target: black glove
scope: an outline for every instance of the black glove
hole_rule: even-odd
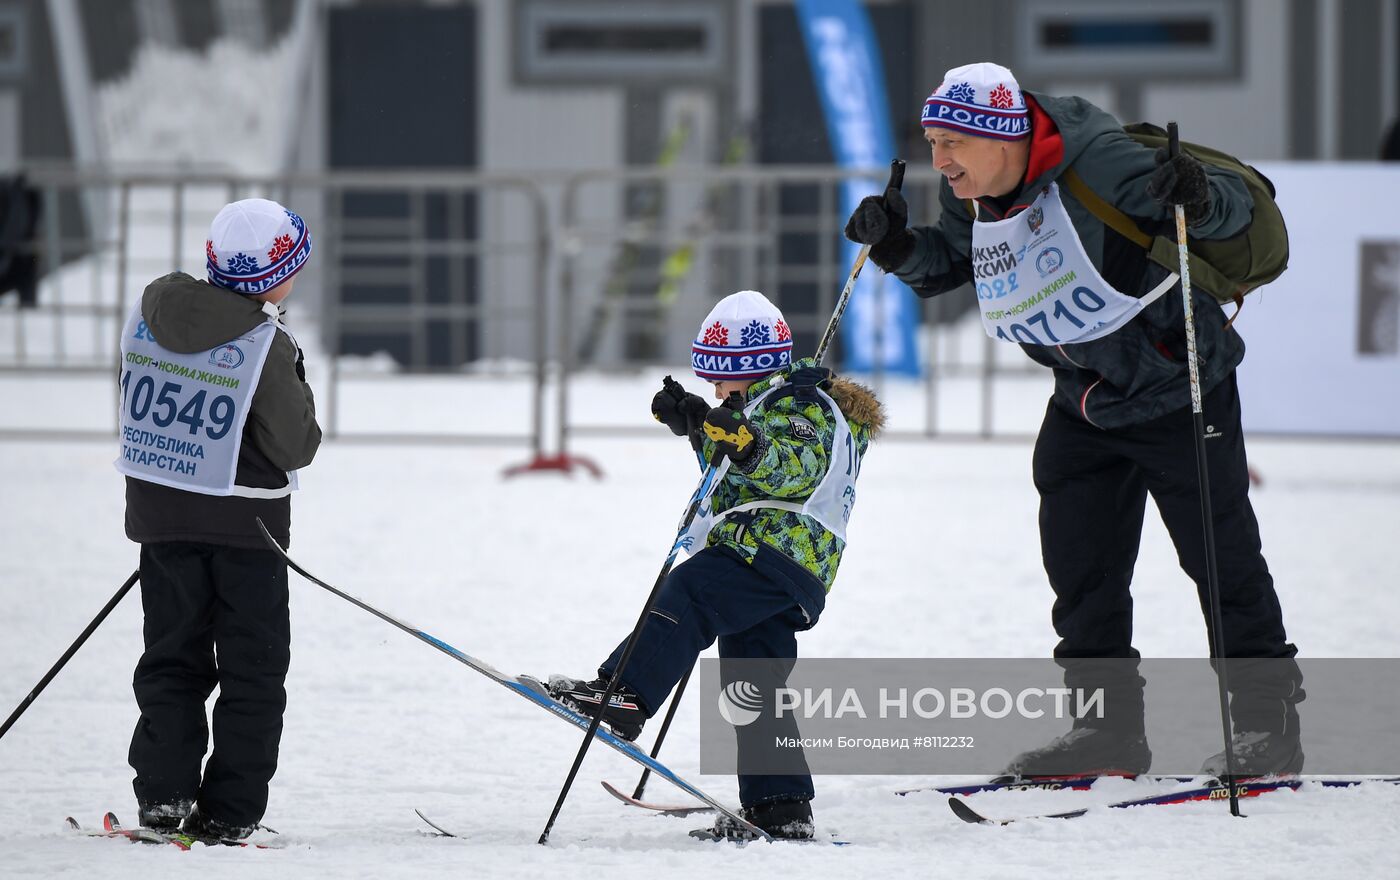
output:
[[[759,448],[758,433],[742,411],[742,402],[736,394],[720,406],[709,410],[703,421],[704,434],[714,443],[716,456],[727,456],[737,465],[747,462]]]
[[[708,403],[697,394],[686,392],[681,384],[668,375],[663,381],[663,389],[654,395],[651,405],[651,411],[655,419],[665,425],[677,436],[689,436],[695,449],[699,447],[701,426],[710,408]]]
[[[1146,187],[1148,195],[1163,206],[1182,205],[1188,225],[1194,225],[1207,216],[1211,206],[1211,195],[1207,174],[1201,162],[1185,152],[1180,153],[1174,158],[1170,158],[1166,148],[1159,148],[1154,156],[1157,166]]]
[[[868,257],[885,271],[893,271],[912,254],[915,242],[912,234],[907,230],[908,218],[908,205],[899,188],[888,187],[883,196],[868,196],[861,201],[847,222],[844,233],[849,240],[872,246]]]
[[[908,226],[908,205],[900,190],[894,187],[888,187],[882,196],[867,196],[858,205],[846,224],[845,235],[849,240],[862,244],[877,245],[887,238],[898,235]]]

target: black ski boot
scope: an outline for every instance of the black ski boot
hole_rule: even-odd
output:
[[[777,839],[798,840],[812,839],[814,832],[813,816],[809,800],[784,800],[764,803],[744,810],[742,816]]]
[[[635,693],[620,683],[610,699],[608,707],[603,713],[602,720],[616,736],[628,741],[635,741],[649,717]],[[587,682],[560,675],[550,676],[547,688],[551,697],[590,717],[595,717],[608,683],[606,679],[600,678]]]
[[[207,844],[236,843],[248,837],[257,828],[256,824],[243,826],[230,824],[205,815],[196,806],[183,823],[180,830],[186,836]]]
[[[1152,762],[1152,756],[1144,735],[1090,727],[1074,727],[1067,733],[1053,740],[1045,746],[1022,753],[1012,760],[1005,772],[1018,777],[1085,775],[1118,775],[1133,776],[1147,772]]]
[[[743,808],[740,814],[745,820],[765,831],[775,839],[784,840],[811,840],[814,836],[813,814],[808,800],[785,800],[764,803],[751,807]],[[745,842],[760,839],[752,830],[737,823],[727,815],[721,813],[711,828],[692,830],[691,836],[708,840],[727,840]]]
[[[142,826],[161,833],[174,833],[179,831],[182,821],[190,814],[193,807],[193,800],[179,800],[168,803],[139,803],[138,823]]]
[[[1276,732],[1240,731],[1233,735],[1230,746],[1235,777],[1250,777],[1295,775],[1301,772],[1304,762],[1304,755],[1299,737],[1296,732]],[[1224,750],[1205,760],[1200,772],[1222,779],[1227,772]]]

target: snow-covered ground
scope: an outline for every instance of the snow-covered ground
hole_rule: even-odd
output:
[[[714,846],[684,835],[701,821],[658,818],[617,805],[596,783],[602,778],[630,788],[638,768],[605,748],[593,748],[547,848],[535,844],[578,742],[578,734],[458,664],[326,592],[292,577],[293,659],[281,763],[266,820],[288,845],[279,851],[198,848],[189,853],[72,836],[60,828],[65,814],[95,826],[106,809],[135,820],[125,748],[137,716],[129,682],[141,645],[139,597],[129,596],[0,743],[0,877],[74,877],[134,880],[198,871],[206,880],[252,877],[633,876],[800,875],[806,880],[881,876],[1166,878],[1182,875],[1327,878],[1395,876],[1400,787],[1282,793],[1246,803],[1247,821],[1231,821],[1220,803],[1093,813],[1075,822],[1043,821],[993,828],[961,824],[935,794],[896,798],[894,789],[936,780],[905,777],[818,777],[817,821],[855,846]],[[502,481],[501,469],[525,461],[522,448],[327,444],[294,503],[293,556],[322,577],[505,670],[586,673],[627,630],[658,570],[696,475],[683,445],[658,428],[646,439],[576,439],[570,449],[601,464],[607,479],[545,475]],[[821,624],[799,642],[805,656],[1047,657],[1050,593],[1039,564],[1029,444],[885,442],[866,459],[848,555]],[[1292,637],[1307,657],[1397,657],[1400,447],[1393,443],[1253,442],[1250,460],[1266,481],[1253,496]],[[122,536],[122,482],[111,466],[116,441],[5,441],[0,453],[0,716],[20,701],[136,565],[137,549]],[[278,130],[284,100],[224,100],[226,87],[266,98],[236,46],[221,44],[203,58],[148,50],[128,78],[101,91],[99,130],[109,156],[120,162],[196,161],[259,174],[277,166],[275,141],[255,134]],[[476,377],[346,383],[339,415],[348,434],[404,425],[416,431],[524,432],[526,383]],[[1149,514],[1136,582],[1138,646],[1146,656],[1203,656],[1206,644],[1195,598],[1159,523]],[[89,429],[110,427],[113,402],[109,377],[0,374],[0,428]],[[120,320],[55,325],[49,316],[0,313],[0,363],[42,354],[61,364],[103,362]],[[130,279],[147,278],[178,265],[198,273],[204,224],[223,194],[189,192],[182,250],[173,244],[164,202],[138,194]],[[625,380],[585,377],[570,407],[583,421],[648,426],[645,407],[659,374]],[[1121,782],[1088,792],[985,794],[975,801],[990,814],[1016,815],[1113,800],[1132,786]],[[697,698],[691,693],[671,732],[663,759],[713,793],[734,799],[733,779],[698,776]],[[998,387],[996,426],[1003,431],[1033,431],[1049,385],[1043,374]],[[110,256],[66,267],[67,303],[110,304],[116,294]],[[977,388],[955,384],[938,399],[941,429],[975,430]],[[921,389],[889,387],[894,426],[915,431],[925,424]],[[284,80],[293,55],[285,44],[257,60],[260,83]],[[456,840],[421,837],[415,806],[464,835]],[[989,549],[986,523],[1025,538],[1018,553]],[[246,138],[207,124],[234,113]],[[324,366],[311,354],[307,364],[325,402]],[[680,797],[655,779],[648,791],[660,800]]]
[[[743,871],[843,878],[888,875],[1165,878],[1186,872],[1228,876],[1368,877],[1393,875],[1400,824],[1400,788],[1280,793],[1246,804],[1247,820],[1232,821],[1220,803],[1095,813],[1075,822],[1041,821],[998,828],[965,826],[932,794],[899,799],[891,792],[924,779],[905,777],[818,777],[817,819],[855,846],[715,846],[685,836],[700,821],[654,817],[618,805],[597,785],[602,778],[630,788],[638,768],[603,747],[593,748],[547,848],[536,843],[579,739],[575,731],[395,629],[293,575],[293,660],[281,760],[266,820],[289,846],[277,851],[144,848],[64,833],[65,814],[95,825],[106,809],[135,821],[125,747],[137,715],[129,682],[141,645],[139,599],[129,597],[0,743],[0,876],[140,878],[197,870],[206,878],[574,875],[706,877]],[[525,460],[520,448],[328,444],[303,477],[294,505],[293,555],[314,573],[507,671],[587,673],[631,624],[654,578],[696,474],[683,445],[659,428],[646,439],[579,439],[573,448],[603,466],[606,479],[541,475],[503,481],[501,469]],[[821,624],[799,642],[808,656],[1037,657],[1051,651],[1050,593],[1039,565],[1029,444],[891,442],[875,446],[866,462],[848,555]],[[1391,538],[1400,508],[1400,451],[1394,444],[1255,441],[1250,458],[1266,482],[1253,496],[1292,637],[1306,656],[1397,656],[1399,544]],[[134,567],[138,551],[122,537],[122,484],[111,466],[115,442],[0,442],[0,604],[0,714],[16,706]],[[1202,656],[1206,646],[1193,592],[1159,523],[1149,514],[1136,583],[1138,646],[1146,656]],[[483,379],[468,388],[403,378],[382,385],[482,419],[514,404]],[[987,812],[1011,815],[1113,800],[1128,783],[1084,793],[1008,793],[977,796]],[[678,717],[663,757],[684,776],[698,773],[697,705],[693,693]],[[601,382],[576,405],[606,394],[606,407],[646,413],[639,381]],[[68,390],[61,378],[26,379],[24,399],[61,407]],[[983,549],[985,523],[1025,537],[1019,553]],[[421,837],[415,806],[465,836],[457,840]],[[697,777],[700,786],[733,800],[732,778]],[[681,796],[655,780],[648,792],[667,801]]]

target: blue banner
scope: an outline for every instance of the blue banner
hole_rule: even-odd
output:
[[[815,82],[820,94],[830,142],[838,165],[844,168],[887,168],[895,153],[880,52],[863,6],[856,0],[796,0],[797,12]],[[920,374],[915,334],[919,319],[914,295],[905,285],[868,264],[859,279],[842,322],[843,370],[867,373],[877,368],[907,375]],[[855,176],[842,183],[842,214],[848,217],[865,195],[882,193],[888,175],[875,179]],[[860,246],[845,241],[846,265],[853,265]]]

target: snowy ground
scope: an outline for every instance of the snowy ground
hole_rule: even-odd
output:
[[[593,749],[547,848],[535,844],[576,745],[578,734],[438,653],[294,576],[292,589],[294,641],[282,759],[266,820],[290,846],[280,851],[154,849],[70,836],[59,827],[68,813],[92,824],[109,808],[134,821],[125,746],[136,717],[129,678],[140,649],[140,604],[130,596],[0,744],[0,876],[133,878],[191,868],[208,877],[541,876],[552,870],[696,877],[743,870],[845,878],[913,871],[948,877],[1080,876],[1158,878],[1205,870],[1217,876],[1379,876],[1394,871],[1394,841],[1400,832],[1400,788],[1282,793],[1246,805],[1247,821],[1230,821],[1221,803],[1100,813],[1072,822],[1040,821],[998,829],[958,822],[936,795],[896,798],[891,791],[922,780],[905,777],[819,777],[817,821],[857,845],[725,847],[698,843],[684,834],[699,821],[652,817],[613,803],[597,781],[632,785],[638,768],[603,747]],[[579,441],[576,448],[603,465],[605,481],[544,475],[503,482],[500,471],[524,459],[522,449],[330,444],[323,449],[294,503],[293,555],[313,572],[508,671],[586,673],[630,626],[664,556],[695,473],[683,447],[660,430],[653,439]],[[801,639],[810,656],[1044,657],[1050,651],[1049,592],[1039,565],[1028,445],[899,442],[877,445],[867,459],[849,554],[820,626]],[[1400,452],[1394,444],[1256,442],[1251,460],[1267,481],[1254,498],[1292,637],[1307,656],[1397,656],[1399,542],[1390,539],[1400,507]],[[15,706],[135,566],[137,549],[121,536],[122,492],[112,442],[0,443],[1,508],[0,713]],[[1206,648],[1194,597],[1160,526],[1150,515],[1137,577],[1138,645],[1147,656],[1201,656]],[[1087,793],[1010,793],[978,796],[986,811],[1008,815],[1113,800],[1124,784]],[[682,774],[697,773],[697,708],[692,698],[679,715],[664,757]],[[1019,554],[983,552],[980,526],[995,520],[1026,539]],[[415,806],[466,836],[458,841],[420,836]],[[700,786],[733,799],[733,779],[701,776]],[[663,782],[651,783],[656,798],[678,798]],[[634,393],[627,383],[618,387],[618,406]]]
[[[855,846],[701,845],[683,833],[700,821],[657,818],[618,806],[596,783],[605,778],[630,788],[638,768],[605,748],[594,748],[547,848],[535,845],[579,736],[455,662],[295,577],[292,588],[294,646],[282,758],[266,820],[289,845],[281,851],[146,848],[64,834],[63,815],[94,825],[108,808],[134,819],[125,748],[136,716],[129,681],[141,644],[139,600],[129,597],[0,743],[0,877],[95,877],[134,880],[196,870],[207,879],[258,877],[543,876],[552,871],[617,876],[801,875],[806,880],[879,876],[1167,878],[1187,873],[1257,877],[1393,876],[1400,823],[1400,788],[1282,793],[1246,805],[1249,820],[1230,821],[1221,803],[1093,813],[1082,820],[974,828],[955,819],[936,795],[896,798],[891,791],[927,780],[904,777],[819,777],[817,821]],[[661,562],[695,473],[682,447],[662,432],[652,439],[575,441],[607,471],[605,482],[545,475],[502,482],[500,470],[525,459],[522,449],[331,444],[305,473],[295,505],[293,555],[315,573],[505,670],[587,672],[631,624]],[[865,464],[849,553],[821,624],[800,641],[806,656],[1046,657],[1051,647],[1048,588],[1039,566],[1028,444],[897,443],[877,445]],[[1398,656],[1395,523],[1400,512],[1400,445],[1253,442],[1252,462],[1267,481],[1254,498],[1293,639],[1308,657]],[[17,704],[136,565],[136,548],[121,536],[122,490],[111,441],[0,443],[0,717]],[[170,106],[187,132],[173,154],[258,172],[277,157],[220,133],[212,142],[185,98],[218,85],[181,57],[152,53],[100,98],[109,155],[127,161],[171,157]],[[419,432],[525,430],[523,398],[498,381],[369,382],[345,397],[344,430],[377,431],[383,407],[410,408]],[[1146,656],[1202,656],[1206,651],[1196,601],[1161,528],[1150,515],[1137,575],[1138,646]],[[0,375],[0,428],[91,429],[111,426],[110,378]],[[77,323],[72,338],[37,314],[26,337],[0,312],[0,362],[16,361],[16,345],[98,363],[116,339],[113,326]],[[573,409],[641,427],[654,375],[628,382],[581,382]],[[1127,783],[1087,792],[978,795],[976,803],[993,815],[1065,809],[1116,799]],[[163,256],[169,225],[163,209],[133,222],[134,250],[131,277],[148,277],[200,252]],[[998,428],[1033,430],[1049,384],[1045,377],[996,401]],[[673,728],[664,758],[684,776],[697,773],[696,705],[692,694]],[[938,402],[942,429],[975,430],[976,388],[956,387]],[[105,302],[100,262],[68,268],[76,302]],[[915,431],[925,423],[916,389],[889,394],[896,426]],[[984,551],[984,522],[1026,537],[1020,553]],[[279,104],[235,105],[245,131],[266,130]],[[464,834],[462,841],[420,837],[414,806]],[[733,799],[732,778],[698,777],[703,788]],[[202,238],[195,192],[186,243]],[[160,113],[131,120],[132,95]],[[216,70],[245,69],[220,54],[210,53]],[[272,73],[290,57],[280,50],[262,64]],[[659,799],[676,796],[657,780],[648,790]]]

